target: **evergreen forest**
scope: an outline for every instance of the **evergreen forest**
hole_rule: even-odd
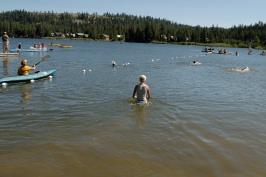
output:
[[[266,24],[260,21],[254,24],[246,25],[237,25],[230,28],[224,28],[216,26],[209,27],[195,26],[191,26],[170,21],[166,19],[155,18],[148,16],[135,16],[122,13],[123,14],[113,14],[107,13],[100,15],[96,13],[90,14],[86,12],[74,13],[70,13],[66,12],[62,13],[49,12],[30,12],[23,10],[0,12],[0,31],[2,35],[5,30],[10,37],[37,38],[51,37],[51,33],[73,34],[82,33],[87,34],[88,39],[96,40],[101,39],[101,35],[105,34],[109,36],[111,41],[122,40],[126,42],[157,43],[170,43],[186,45],[225,46],[232,47],[239,47],[248,48],[251,43],[253,48],[265,49],[266,45]],[[122,38],[118,38],[121,34]],[[66,35],[66,37],[72,37],[67,35]]]

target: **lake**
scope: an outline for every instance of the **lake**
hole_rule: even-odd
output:
[[[86,176],[101,177],[132,177],[185,177],[261,177],[266,176],[266,104],[266,56],[259,55],[262,51],[254,50],[252,55],[248,55],[248,49],[226,48],[232,55],[207,54],[201,51],[203,47],[197,46],[168,45],[74,40],[22,39],[12,38],[10,47],[14,48],[21,42],[23,48],[28,48],[35,43],[56,43],[73,46],[73,48],[67,49],[48,46],[49,52],[37,53],[21,53],[20,57],[6,58],[1,58],[0,77],[16,75],[21,60],[27,58],[29,66],[39,62],[41,58],[49,54],[51,58],[39,64],[37,70],[44,70],[56,69],[58,73],[51,79],[45,79],[29,83],[0,86],[0,177],[48,177],[82,177]],[[135,85],[139,83],[138,78],[140,74],[144,74],[148,77],[146,83],[151,87],[151,98],[149,105],[136,105],[131,97]],[[111,68],[112,61],[116,61],[119,67]],[[244,67],[249,67],[249,71],[240,71]],[[192,64],[194,60],[202,63],[197,65]],[[233,55],[238,50],[239,56]]]

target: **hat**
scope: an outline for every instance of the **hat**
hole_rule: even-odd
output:
[[[146,76],[144,75],[140,75],[139,78],[140,83],[141,82],[145,82],[146,80]]]

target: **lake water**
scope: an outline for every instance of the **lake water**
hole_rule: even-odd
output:
[[[262,51],[254,50],[252,55],[247,54],[248,50],[227,48],[233,55],[204,54],[199,46],[187,46],[90,41],[32,39],[11,39],[11,47],[15,48],[20,41],[25,49],[36,43],[58,43],[66,45],[73,45],[73,49],[66,49],[47,46],[54,51],[43,53],[22,53],[20,57],[8,58],[1,58],[0,77],[15,75],[22,59],[27,58],[29,66],[37,63],[45,54],[50,54],[51,58],[37,65],[37,70],[45,70],[56,69],[58,73],[51,79],[46,79],[26,84],[9,85],[5,87],[0,86],[0,177],[48,177],[82,177],[86,176],[101,177],[173,177],[266,177],[266,101],[266,57],[259,55]],[[143,106],[135,105],[131,97],[134,87],[138,82],[138,78],[141,73],[146,75],[152,98],[149,105]],[[112,68],[111,63],[114,59],[120,67]],[[192,65],[193,60],[200,61],[201,65]],[[245,67],[249,67],[249,71],[243,72],[239,70]],[[239,57],[234,56],[235,51],[240,53]]]

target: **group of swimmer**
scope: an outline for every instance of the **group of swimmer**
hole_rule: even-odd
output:
[[[140,75],[139,78],[140,83],[136,85],[135,85],[133,93],[132,98],[136,99],[136,103],[139,104],[139,103],[144,104],[148,103],[148,101],[151,97],[150,94],[150,90],[149,86],[145,84],[146,78],[146,76],[144,75]],[[193,61],[192,63],[193,65],[197,65],[201,64],[201,63],[197,61]],[[249,68],[247,67],[240,69],[240,71],[249,71]],[[117,65],[115,61],[112,61],[112,67],[117,67]]]
[[[33,48],[38,49],[43,49],[47,47],[45,43],[39,44],[39,47],[35,42]]]
[[[218,52],[218,54],[229,54],[229,52],[225,49],[219,49]],[[263,52],[259,55],[266,56],[266,52],[265,51],[261,51]],[[237,50],[235,53],[235,56],[239,56],[239,54]],[[252,50],[249,50],[248,53],[250,55],[252,55]],[[207,50],[207,48],[204,49]]]
[[[249,71],[249,67],[247,67],[240,69],[236,69],[236,71]],[[200,65],[201,63],[197,61],[193,61],[192,64],[195,65]]]
[[[221,54],[227,54],[229,52],[225,49],[222,50],[221,48],[219,51],[218,49],[218,53]]]
[[[33,48],[35,49],[39,49],[39,50],[43,49],[47,47],[45,43],[39,44],[39,46],[35,43],[34,42]],[[21,50],[22,49],[22,45],[20,42],[17,47],[18,50]]]
[[[263,52],[259,55],[265,56],[266,54],[266,52],[265,51],[261,51]],[[252,50],[249,50],[248,53],[250,55],[252,55]],[[239,53],[236,51],[235,55],[238,56],[239,56]]]
[[[206,48],[206,47],[201,51],[203,52],[214,53],[214,48]],[[225,49],[219,49],[218,52],[218,54],[228,54],[228,51]]]
[[[203,50],[203,52],[213,52],[214,50],[214,48],[206,48],[206,46]]]

